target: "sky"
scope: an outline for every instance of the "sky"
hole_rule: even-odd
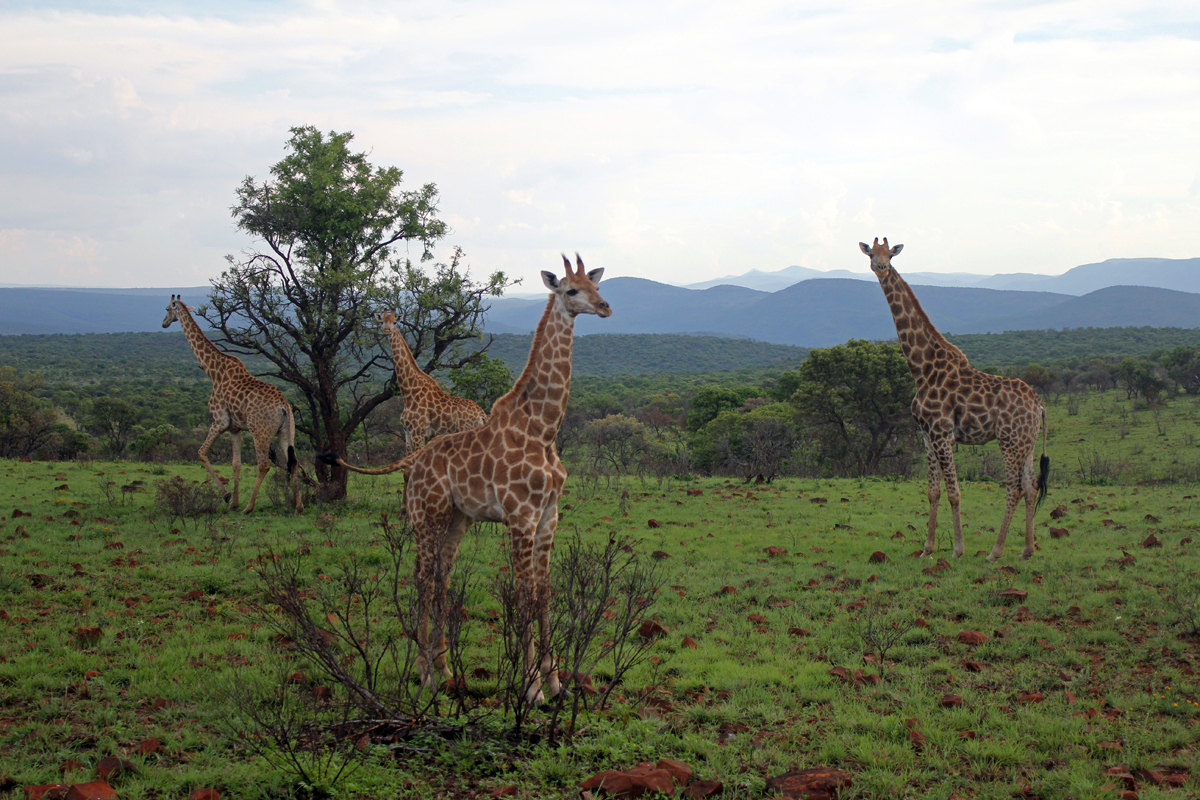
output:
[[[439,255],[458,245],[477,276],[500,270],[523,281],[517,292],[541,291],[540,269],[560,270],[560,253],[577,253],[607,274],[686,284],[759,268],[867,269],[856,243],[884,236],[907,247],[895,266],[912,271],[1061,273],[1075,266],[1117,257],[1196,257],[1200,249],[1200,5],[1194,2],[748,2],[543,2],[539,0],[239,2],[0,0],[0,283],[165,288],[203,285],[254,242],[236,230],[229,209],[245,176],[267,177],[294,125],[349,132],[375,165],[402,168],[407,189],[435,182],[449,234]]]

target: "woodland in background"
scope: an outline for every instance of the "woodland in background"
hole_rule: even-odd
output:
[[[923,450],[907,412],[913,384],[897,345],[854,340],[843,345],[811,351],[807,359],[768,360],[781,348],[756,342],[699,337],[641,335],[580,337],[570,407],[558,443],[571,468],[599,478],[714,474],[769,481],[779,475],[819,476],[914,475],[924,470]],[[108,334],[99,336],[0,336],[0,452],[1,456],[60,460],[97,457],[150,461],[192,461],[210,421],[206,405],[211,388],[180,335]],[[1160,409],[1181,397],[1200,394],[1200,330],[1116,328],[956,336],[951,338],[984,370],[1025,379],[1053,404],[1063,403],[1071,415],[1085,393],[1119,392],[1136,408]],[[439,376],[452,392],[473,397],[486,407],[508,388],[527,355],[525,337],[501,336],[487,358]],[[368,415],[349,447],[351,461],[382,463],[404,454],[399,428],[400,398],[393,398]],[[630,372],[647,363],[695,363],[684,356],[693,342],[716,361],[753,363],[753,346],[768,365],[739,370],[610,376],[623,353]],[[221,439],[213,456],[228,460],[228,439]],[[1069,355],[1089,346],[1097,355]],[[251,371],[263,366],[247,358]],[[312,445],[301,440],[301,454]]]

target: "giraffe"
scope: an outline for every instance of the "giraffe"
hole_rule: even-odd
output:
[[[561,279],[548,270],[540,273],[551,294],[536,330],[527,364],[511,390],[495,402],[487,423],[479,428],[438,437],[419,451],[380,469],[357,469],[332,453],[317,457],[364,474],[384,474],[402,469],[406,472],[405,501],[417,545],[416,581],[420,606],[418,625],[418,668],[423,686],[432,686],[435,669],[448,677],[445,636],[441,636],[435,652],[429,646],[429,608],[445,597],[447,581],[464,535],[474,521],[502,522],[508,529],[519,606],[537,616],[539,639],[535,642],[531,627],[523,632],[527,697],[532,702],[542,697],[543,683],[552,697],[561,690],[549,647],[549,560],[558,518],[558,502],[567,474],[557,454],[556,439],[565,414],[569,396],[574,322],[579,313],[608,317],[613,313],[596,289],[604,268],[587,271],[577,253],[575,272],[565,255],[566,276]]]
[[[286,450],[287,470],[292,482],[297,513],[304,511],[299,486],[298,463],[294,451],[295,427],[293,409],[279,389],[252,376],[238,358],[222,352],[206,337],[179,296],[172,295],[161,327],[168,328],[173,321],[179,321],[186,338],[201,366],[213,383],[213,391],[207,404],[214,419],[197,456],[208,472],[212,484],[232,508],[237,507],[241,467],[241,434],[248,430],[253,437],[258,473],[251,497],[242,512],[248,514],[253,511],[260,487],[270,468],[270,446],[277,434]],[[225,490],[207,456],[209,450],[218,436],[226,432],[231,433],[233,482],[232,493]]]
[[[395,311],[386,311],[379,315],[384,333],[388,336],[392,351],[396,379],[404,402],[404,408],[401,414],[407,452],[412,453],[424,446],[429,439],[438,435],[472,429],[487,423],[487,415],[476,402],[451,395],[442,389],[436,380],[421,370],[406,342]]]
[[[1047,491],[1049,460],[1046,454],[1047,421],[1045,407],[1036,392],[1022,380],[991,375],[972,368],[964,354],[938,331],[926,315],[911,288],[891,266],[891,259],[902,250],[903,244],[889,248],[887,238],[870,246],[860,242],[861,251],[870,257],[870,265],[882,287],[893,316],[901,347],[917,386],[910,410],[925,439],[929,472],[928,498],[929,504],[928,532],[922,556],[934,553],[938,507],[944,478],[953,518],[955,558],[964,554],[960,514],[960,495],[953,453],[955,443],[982,445],[994,439],[998,440],[1006,472],[1006,507],[997,539],[986,560],[995,561],[1001,556],[1013,514],[1022,495],[1025,499],[1026,542],[1022,557],[1029,560],[1034,552],[1034,513]],[[1040,426],[1043,452],[1035,481],[1033,461]]]

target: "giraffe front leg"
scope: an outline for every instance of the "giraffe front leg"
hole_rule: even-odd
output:
[[[436,597],[435,633],[436,649],[433,654],[433,669],[446,678],[453,678],[453,672],[447,664],[449,649],[447,630],[451,620],[451,615],[459,613],[460,608],[449,609],[448,602],[449,575],[457,558],[460,545],[471,525],[471,520],[463,514],[456,512],[454,519],[448,527],[440,550],[439,561],[435,569],[436,583],[440,588],[440,596]]]
[[[921,557],[931,557],[936,548],[936,537],[938,506],[940,501],[942,476],[934,444],[927,440],[927,453],[929,470],[928,493],[928,499],[929,505],[927,538],[922,552]]]
[[[208,457],[208,453],[216,439],[226,429],[226,421],[215,418],[204,441],[198,451],[198,459],[206,469],[211,483],[218,495],[222,497],[227,503],[230,498],[230,494],[221,482]]]
[[[538,528],[535,546],[537,619],[539,639],[539,647],[542,655],[539,672],[541,681],[549,697],[557,697],[562,691],[556,660],[552,651],[550,614],[549,609],[550,587],[549,568],[550,556],[556,529],[558,515],[557,502],[553,502],[544,512]]]

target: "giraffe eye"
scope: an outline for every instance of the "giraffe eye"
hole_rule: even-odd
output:
[[[577,289],[569,289],[566,293],[568,295],[573,296],[579,293]]]

